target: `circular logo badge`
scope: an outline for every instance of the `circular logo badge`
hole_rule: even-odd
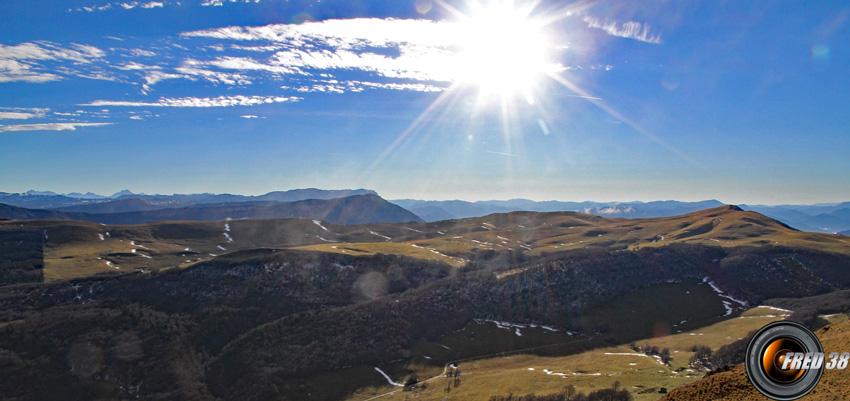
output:
[[[798,399],[809,393],[818,383],[823,373],[821,366],[813,367],[811,363],[800,363],[806,355],[823,355],[823,348],[816,335],[800,324],[784,321],[769,323],[755,334],[748,345],[745,364],[748,378],[754,387],[763,394],[771,399],[785,401]],[[792,357],[801,360],[791,360]]]

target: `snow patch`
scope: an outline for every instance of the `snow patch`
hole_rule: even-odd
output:
[[[315,237],[324,242],[334,243],[338,242],[338,241],[327,239],[322,237],[318,235]]]
[[[717,284],[708,277],[704,277],[702,282],[709,285],[716,294],[720,297],[736,303],[742,306],[747,306],[748,304],[746,301],[740,300],[728,295],[722,290],[717,286]],[[724,301],[724,306],[726,303]],[[731,308],[731,303],[729,305]]]
[[[722,303],[725,309],[725,313],[724,316],[728,316],[732,314],[734,310],[731,303],[728,301],[723,300]]]
[[[233,239],[230,234],[231,228],[229,222],[232,219],[228,217],[225,221],[229,221],[224,224],[224,230],[223,235],[227,243],[232,243]]]
[[[151,250],[151,248],[149,248],[143,245],[135,243],[135,241],[131,241],[130,244],[132,246],[138,248],[144,249]]]
[[[325,227],[322,225],[320,220],[312,220],[312,222],[323,230],[329,232],[329,230]]]
[[[768,309],[773,310],[784,313],[788,313],[789,314],[793,312],[793,311],[790,310],[777,307],[764,305],[763,305],[756,307],[758,308],[764,308]]]
[[[392,238],[381,234],[376,232],[372,230],[369,230],[369,233],[372,235],[383,238],[384,239],[387,241],[391,241],[392,239]]]
[[[403,387],[403,384],[393,381],[391,377],[384,372],[384,371],[377,367],[374,367],[375,372],[376,371],[384,377],[390,385],[398,387]]]
[[[476,319],[473,321],[479,324],[486,323],[491,323],[495,324],[497,328],[507,330],[513,330],[516,336],[522,336],[521,329],[532,328],[540,328],[544,330],[553,332],[557,332],[558,330],[549,326],[544,325],[540,325],[532,323],[528,324],[521,324],[495,320],[489,319]],[[569,335],[573,335],[572,333],[568,333]]]
[[[648,357],[650,356],[642,353],[630,352],[605,352],[604,355],[615,356],[631,356],[644,357]]]

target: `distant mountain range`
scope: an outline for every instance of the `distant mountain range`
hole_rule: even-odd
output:
[[[516,211],[536,211],[540,212],[563,211],[572,211],[609,217],[625,217],[630,218],[653,217],[660,217],[685,214],[704,209],[722,206],[722,202],[715,200],[696,202],[662,201],[621,203],[611,202],[600,202],[536,201],[525,199],[495,200],[471,202],[459,200],[439,201],[427,201],[407,199],[391,201],[413,212],[427,221],[432,221],[472,217],[478,217],[494,213],[502,213]]]
[[[24,208],[49,209],[93,213],[107,213],[151,210],[201,204],[248,202],[291,202],[310,199],[328,199],[341,198],[356,195],[378,195],[375,191],[363,189],[323,190],[312,188],[283,191],[276,191],[256,196],[244,195],[204,193],[200,194],[175,194],[169,195],[134,193],[128,190],[123,190],[109,196],[90,193],[82,194],[78,193],[60,194],[48,191],[29,191],[22,193],[10,193],[0,192],[0,203]],[[126,202],[131,199],[137,202]]]
[[[365,189],[325,190],[309,188],[270,192],[262,195],[215,194],[211,193],[194,194],[150,195],[123,190],[108,196],[89,192],[61,194],[49,191],[29,191],[22,193],[0,193],[0,203],[27,209],[48,209],[54,212],[96,214],[125,214],[114,218],[125,218],[129,221],[145,220],[154,216],[168,216],[181,219],[198,219],[198,215],[218,215],[213,210],[229,211],[225,205],[243,203],[256,203],[252,206],[243,205],[238,208],[250,217],[262,218],[266,215],[282,217],[287,214],[280,211],[272,212],[272,202],[294,202],[312,199],[321,200],[336,199],[359,195],[377,195],[376,191]],[[555,211],[572,211],[608,217],[633,218],[650,218],[680,215],[723,205],[722,201],[712,200],[689,202],[670,200],[646,202],[538,201],[523,199],[476,201],[451,200],[439,201],[429,200],[400,199],[389,201],[428,222],[484,216],[489,214],[522,211],[550,212]],[[756,211],[781,221],[799,230],[835,233],[850,232],[850,202],[831,204],[797,205],[741,205],[742,209]],[[16,211],[17,215],[46,216],[29,218],[50,218],[47,211]],[[201,212],[197,207],[202,205],[216,205]],[[180,209],[181,211],[153,213],[165,209]],[[373,221],[373,216],[366,216],[363,221]],[[104,220],[87,217],[89,221]],[[12,212],[7,210],[5,216],[11,216]],[[187,217],[183,218],[180,213],[186,213]]]
[[[836,204],[804,205],[780,205],[776,206],[754,205],[740,205],[744,209],[758,212],[782,221],[800,230],[807,231],[829,232],[833,233],[850,231],[850,201]]]
[[[189,220],[198,221],[215,221],[229,219],[266,219],[295,218],[316,219],[338,224],[392,223],[403,222],[420,222],[420,218],[406,210],[385,200],[374,194],[365,194],[329,199],[308,199],[291,202],[271,201],[238,202],[210,204],[203,203],[189,206],[172,208],[157,208],[149,210],[142,210],[107,212],[101,207],[102,213],[91,213],[72,211],[30,209],[7,205],[0,205],[0,219],[43,219],[88,221],[107,224],[140,224],[161,221]],[[106,202],[111,206],[133,206],[145,201],[137,199]],[[106,204],[96,204],[91,206],[101,206]],[[116,207],[109,210],[122,210]]]

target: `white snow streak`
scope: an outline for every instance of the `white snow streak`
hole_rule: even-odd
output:
[[[329,232],[329,230],[325,227],[322,225],[320,220],[312,220],[312,222],[323,230]]]
[[[381,237],[387,241],[391,241],[393,239],[389,237],[376,232],[372,230],[369,230],[369,233],[375,236]]]
[[[703,282],[709,285],[716,294],[721,297],[733,302],[737,303],[742,306],[747,306],[747,302],[737,299],[726,294],[708,277],[704,277]]]
[[[384,377],[390,385],[398,387],[403,387],[403,384],[398,383],[392,380],[392,378],[379,368],[378,367],[374,367],[375,372],[376,371]]]

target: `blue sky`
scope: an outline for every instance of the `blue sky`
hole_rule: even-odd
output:
[[[298,187],[372,188],[388,198],[469,199],[513,198],[587,200],[719,199],[731,203],[808,203],[850,200],[850,5],[844,2],[541,2],[532,9],[519,0],[515,4],[417,1],[131,0],[31,1],[5,1],[0,18],[0,191],[14,192],[32,189],[110,193],[125,188],[148,193],[226,192],[251,194]]]

